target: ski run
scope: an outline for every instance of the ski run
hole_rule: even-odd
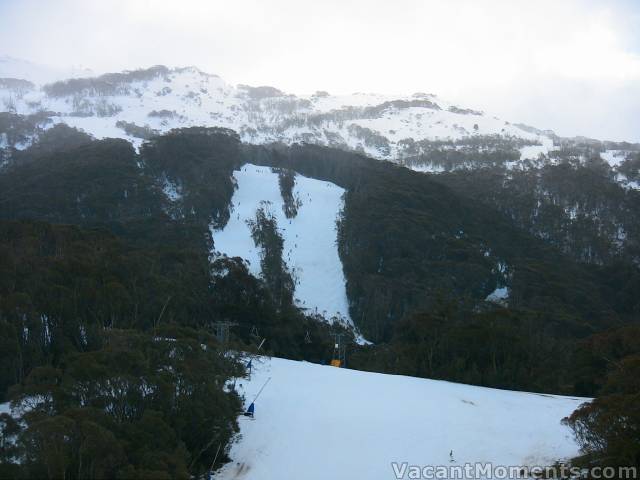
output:
[[[344,274],[337,248],[337,231],[336,223],[343,207],[343,189],[331,183],[296,175],[293,195],[299,205],[297,215],[290,219],[286,218],[283,207],[284,202],[279,188],[278,175],[269,167],[246,164],[233,174],[237,187],[233,197],[230,218],[224,228],[217,230],[212,228],[215,253],[245,259],[253,276],[261,276],[260,262],[262,249],[255,245],[248,222],[255,219],[257,210],[262,207],[276,219],[279,233],[284,241],[283,259],[295,280],[295,297],[297,305],[311,313],[321,314],[328,320],[333,319],[352,326],[349,316]]]
[[[230,450],[230,461],[213,478],[257,480],[295,479],[316,480],[382,480],[408,477],[408,469],[400,476],[402,465],[428,466],[449,466],[481,463],[496,466],[548,466],[579,453],[568,427],[560,422],[587,399],[500,390],[418,378],[363,372],[283,359],[260,357],[252,360],[252,374],[249,380],[237,380],[236,389],[244,396],[246,409],[264,385],[268,383],[255,403],[255,418],[240,416],[240,434]]]

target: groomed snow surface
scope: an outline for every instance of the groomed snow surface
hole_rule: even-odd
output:
[[[337,249],[337,233],[336,222],[343,207],[343,189],[331,183],[296,175],[293,195],[302,203],[293,219],[286,219],[277,175],[271,168],[247,164],[233,174],[238,186],[233,196],[230,220],[222,230],[212,230],[215,253],[233,257],[237,256],[247,260],[252,274],[259,276],[261,272],[260,261],[262,249],[255,246],[247,220],[255,220],[257,208],[262,207],[273,215],[277,222],[278,229],[284,241],[283,257],[296,282],[294,296],[298,305],[312,313],[321,313],[328,319],[337,315],[350,325],[344,273]]]
[[[240,417],[241,434],[229,453],[231,461],[213,477],[223,479],[285,480],[289,479],[322,480],[371,480],[396,478],[391,462],[406,462],[410,465],[463,465],[467,462],[492,462],[494,466],[547,466],[558,460],[575,456],[579,452],[569,429],[559,422],[586,399],[499,390],[410,377],[370,373],[274,358],[253,359],[252,379],[239,381],[236,388],[245,396],[246,408],[270,376],[270,381],[255,403],[255,419]],[[454,462],[450,462],[451,450]]]

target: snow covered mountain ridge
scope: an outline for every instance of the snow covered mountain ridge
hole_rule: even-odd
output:
[[[461,107],[432,94],[422,93],[400,96],[359,93],[340,96],[321,91],[301,96],[287,94],[273,87],[231,86],[219,77],[192,67],[170,69],[164,66],[155,66],[148,69],[106,74],[96,77],[79,77],[47,83],[51,75],[41,75],[35,66],[16,61],[0,62],[0,104],[3,110],[23,115],[43,114],[54,123],[63,122],[82,129],[97,137],[122,137],[138,145],[145,137],[177,127],[198,126],[222,126],[237,131],[243,141],[256,144],[273,142],[296,143],[305,142],[360,151],[375,158],[392,160],[414,156],[422,151],[420,141],[455,141],[493,136],[514,140],[519,147],[528,147],[526,154],[535,157],[540,152],[545,153],[552,144],[553,133],[511,123],[475,110]]]
[[[640,152],[640,144],[601,141],[583,137],[563,138],[550,131],[510,122],[477,110],[465,108],[429,93],[415,93],[408,95],[386,95],[367,93],[334,96],[322,90],[309,95],[292,95],[270,86],[230,85],[217,75],[206,73],[195,67],[170,68],[160,65],[144,69],[89,76],[90,71],[81,67],[57,70],[6,57],[0,57],[0,113],[19,115],[18,125],[0,125],[0,149],[11,147],[21,149],[31,144],[42,131],[57,123],[63,123],[80,129],[97,138],[123,138],[138,147],[147,139],[175,128],[190,127],[223,127],[236,131],[243,142],[253,144],[280,142],[285,144],[308,143],[359,152],[373,158],[396,162],[418,171],[433,173],[487,167],[526,169],[569,162],[581,166],[595,159],[610,169],[612,177],[625,188],[640,189],[631,163]]]

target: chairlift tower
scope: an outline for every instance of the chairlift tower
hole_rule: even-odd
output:
[[[331,365],[337,367],[342,368],[346,367],[346,346],[347,342],[346,339],[347,335],[343,333],[333,333],[332,335],[334,338],[334,348],[333,357],[331,361]]]

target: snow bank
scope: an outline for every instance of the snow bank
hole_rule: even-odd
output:
[[[496,465],[548,465],[557,460],[577,455],[578,450],[569,429],[560,424],[561,420],[586,399],[499,390],[410,377],[369,373],[274,358],[255,362],[253,377],[239,383],[240,393],[245,393],[247,406],[267,379],[272,378],[256,402],[256,419],[240,418],[241,437],[230,451],[231,460],[215,478],[256,480],[287,479],[324,480],[328,479],[371,480],[396,478],[390,462],[405,462],[416,465],[450,465],[451,450],[456,464],[463,465],[467,462],[492,462]]]
[[[287,219],[283,210],[283,201],[280,191],[277,174],[270,168],[247,164],[233,174],[238,186],[232,198],[232,208],[230,220],[222,230],[212,230],[215,252],[231,257],[238,256],[247,260],[252,274],[260,276],[260,248],[255,246],[247,220],[255,220],[256,210],[263,205],[273,214],[277,221],[279,231],[284,241],[283,258],[296,279],[295,298],[300,307],[322,314],[326,317],[341,316],[350,323],[344,273],[337,249],[337,236],[336,221],[343,206],[342,196],[345,191],[334,184],[297,175],[293,195],[302,202],[297,214],[293,219]]]

